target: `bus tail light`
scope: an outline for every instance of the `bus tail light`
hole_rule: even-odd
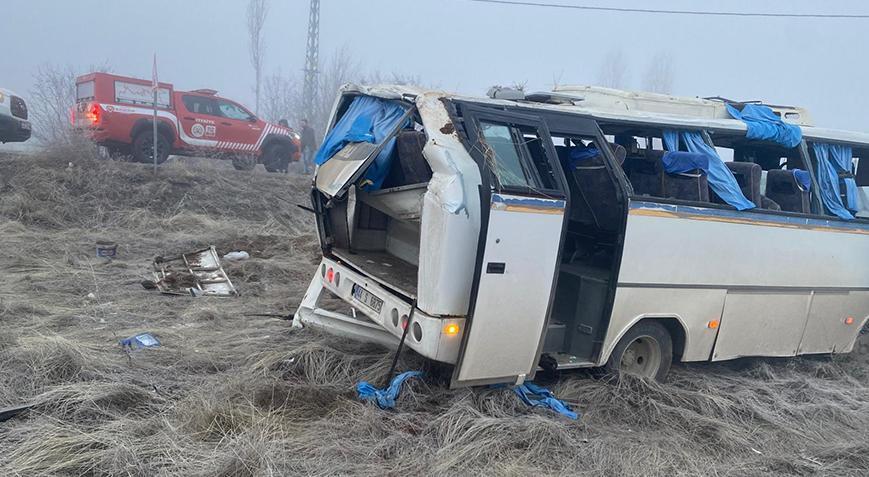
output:
[[[334,278],[334,272],[333,268],[329,267],[326,273],[326,277],[329,283],[332,283]]]
[[[458,334],[460,330],[460,327],[456,324],[452,323],[454,324],[449,324],[444,327],[444,333],[448,335],[453,336]]]

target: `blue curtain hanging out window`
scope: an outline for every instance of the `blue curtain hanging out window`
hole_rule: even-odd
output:
[[[724,163],[714,148],[706,144],[700,131],[664,131],[663,138],[665,148],[670,152],[679,151],[679,140],[680,137],[688,152],[702,154],[708,159],[708,168],[707,172],[709,186],[724,201],[738,210],[754,209],[756,205],[745,197],[734,176],[730,170]]]
[[[755,104],[746,104],[741,111],[730,104],[726,104],[727,110],[733,118],[743,121],[747,127],[746,139],[771,141],[789,148],[793,148],[799,145],[802,140],[801,130],[799,126],[786,123],[767,106]]]
[[[818,170],[817,174],[821,199],[826,209],[835,215],[846,220],[853,220],[854,216],[843,203],[841,197],[841,191],[838,171],[851,171],[852,167],[851,161],[852,155],[850,146],[819,143],[813,143],[813,148],[817,161]],[[845,178],[847,201],[856,205],[857,198],[856,183],[853,178]],[[849,189],[849,179],[853,186],[853,193]]]

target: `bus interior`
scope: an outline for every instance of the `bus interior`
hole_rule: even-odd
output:
[[[420,223],[423,197],[433,173],[422,153],[427,137],[417,114],[412,122],[399,130],[394,137],[394,146],[387,161],[388,171],[380,189],[369,191],[364,178],[350,186],[345,196],[331,200],[328,210],[328,228],[332,254],[358,270],[362,270],[385,286],[409,298],[416,297],[420,246]]]

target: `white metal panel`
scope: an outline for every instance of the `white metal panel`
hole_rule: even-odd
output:
[[[606,344],[600,357],[598,364],[604,364],[618,341],[638,320],[645,318],[657,318],[664,317],[677,319],[686,332],[686,342],[681,361],[700,361],[709,360],[718,330],[707,327],[710,321],[720,319],[726,293],[724,289],[652,288],[633,288],[619,287],[616,292],[611,319],[605,339]]]
[[[869,233],[853,233],[817,228],[795,228],[771,224],[752,223],[752,213],[741,220],[716,221],[704,216],[689,218],[670,216],[641,215],[646,212],[657,212],[649,209],[632,209],[628,219],[625,243],[619,283],[659,284],[689,286],[717,285],[725,288],[733,286],[782,287],[838,287],[842,288],[869,287],[869,268],[858,264],[869,264]]]
[[[804,354],[842,352],[847,352],[851,351],[856,337],[869,313],[869,292],[844,292],[820,291],[813,295],[807,323],[800,346],[799,353]],[[847,320],[849,316],[852,320],[849,325]]]
[[[536,365],[538,349],[546,321],[563,222],[564,202],[559,200],[527,199],[545,204],[546,208],[536,209],[505,205],[493,200],[476,302],[457,376],[460,382],[529,375]],[[504,273],[487,273],[487,263],[505,263]],[[560,202],[560,208],[552,207]],[[521,201],[526,198],[512,197]]]
[[[770,292],[732,291],[727,294],[718,336],[713,353],[713,361],[723,360],[746,356],[796,356],[806,323],[809,304],[811,296],[811,292]]]

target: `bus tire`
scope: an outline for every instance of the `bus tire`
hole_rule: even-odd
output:
[[[262,162],[266,170],[271,173],[275,173],[286,172],[289,164],[289,151],[283,144],[277,143],[270,144],[264,149],[262,157]]]
[[[231,157],[232,166],[237,170],[242,171],[252,171],[256,166],[257,162],[255,157],[247,155],[239,155]]]
[[[634,326],[622,337],[613,350],[604,368],[605,373],[609,376],[614,377],[629,374],[658,381],[664,381],[671,367],[673,355],[673,348],[672,339],[667,329],[661,324],[654,321],[642,321]]]
[[[132,146],[132,154],[134,162],[145,163],[153,163],[153,132],[149,130],[140,132],[135,136]],[[165,162],[169,155],[170,144],[167,138],[162,134],[158,133],[157,138],[157,164],[161,164]]]

